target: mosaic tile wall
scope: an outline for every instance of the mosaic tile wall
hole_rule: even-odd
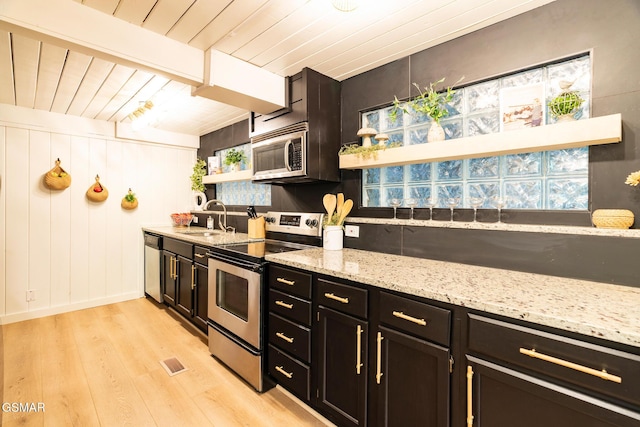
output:
[[[238,181],[236,182],[228,182],[216,184],[216,198],[220,200],[226,205],[240,205],[271,206],[271,185],[254,183],[251,181]],[[233,148],[237,150],[243,150],[248,160],[241,164],[241,170],[251,169],[251,153],[250,142]],[[216,155],[221,156],[222,160],[231,148],[214,152]],[[222,164],[223,172],[229,172],[231,167]]]
[[[588,146],[583,148],[439,162],[363,170],[363,206],[371,207],[390,206],[390,199],[416,198],[419,207],[425,207],[427,197],[437,196],[437,207],[447,207],[448,198],[460,198],[459,207],[470,207],[470,198],[482,197],[484,208],[494,208],[493,198],[503,198],[507,209],[587,210],[588,206]],[[449,139],[500,132],[500,89],[543,83],[547,102],[561,92],[559,81],[574,81],[571,90],[578,90],[585,101],[574,117],[588,119],[591,75],[590,59],[588,55],[579,58],[534,69],[458,89],[448,109],[449,115],[440,121]],[[391,141],[408,145],[425,143],[430,120],[427,116],[418,117],[402,112],[394,122],[389,117],[391,107],[362,114],[362,126],[374,128],[389,135]],[[545,109],[546,123],[552,125],[554,120]]]

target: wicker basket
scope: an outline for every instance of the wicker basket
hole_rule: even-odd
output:
[[[130,188],[127,195],[122,199],[121,203],[121,207],[126,210],[132,210],[138,207],[138,199],[133,194],[131,189]],[[133,201],[131,201],[127,200],[127,196],[132,195],[134,196]]]
[[[108,197],[108,190],[101,184],[99,180],[99,176],[95,176],[96,183],[90,186],[86,193],[87,198],[92,201],[97,202],[101,202],[105,201]]]
[[[63,190],[69,187],[71,183],[71,177],[64,169],[60,167],[60,159],[57,159],[55,163],[55,167],[53,168],[44,175],[44,182],[46,186],[50,189],[55,190]]]
[[[592,214],[592,221],[594,226],[598,228],[619,229],[628,229],[634,222],[634,215],[631,211],[623,209],[597,209]]]

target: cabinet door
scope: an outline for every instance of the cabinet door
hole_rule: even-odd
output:
[[[168,305],[175,306],[176,294],[176,255],[170,252],[163,251],[163,292],[164,302]]]
[[[551,426],[574,427],[637,427],[640,423],[640,414],[581,393],[468,355],[467,378],[467,391],[472,403],[467,409],[467,426],[488,427],[530,427]]]
[[[375,355],[375,364],[370,366],[371,389],[373,398],[372,409],[376,414],[371,417],[376,426],[416,426],[445,427],[449,426],[450,403],[450,356],[448,348],[381,326],[376,330]]]
[[[319,305],[319,331],[315,335],[319,341],[315,351],[318,356],[318,398],[317,405],[326,416],[340,426],[366,426],[367,369],[366,365],[367,355],[367,323],[352,317],[324,307]]]
[[[194,294],[194,322],[198,328],[204,332],[207,331],[208,307],[208,267],[201,264],[195,264],[196,271],[195,272],[195,280],[196,286]]]
[[[193,316],[193,290],[195,287],[195,267],[191,260],[178,255],[177,265],[178,263],[178,278],[176,286],[176,299],[175,306],[177,311],[184,316],[189,319]]]

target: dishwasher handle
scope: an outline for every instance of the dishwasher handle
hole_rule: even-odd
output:
[[[144,238],[144,242],[145,246],[148,246],[155,249],[161,250],[162,248],[162,238],[161,236],[145,233]]]

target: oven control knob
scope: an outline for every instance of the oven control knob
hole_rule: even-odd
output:
[[[275,218],[273,217],[265,217],[265,222],[270,223],[275,223]]]
[[[318,225],[318,221],[315,219],[307,219],[305,222],[306,225],[310,227],[317,227]]]

